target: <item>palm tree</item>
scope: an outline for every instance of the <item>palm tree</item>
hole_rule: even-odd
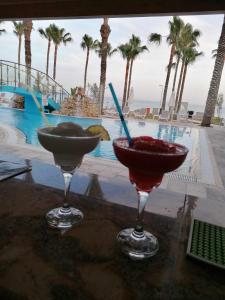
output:
[[[177,59],[173,82],[172,93],[175,91],[175,86],[179,63],[182,57],[182,53],[185,53],[185,49],[193,48],[194,47],[198,45],[199,45],[198,40],[199,36],[200,38],[201,33],[200,31],[196,29],[194,30],[191,24],[187,23],[182,27],[180,35],[176,45],[176,53]],[[180,76],[178,84],[177,92],[176,94],[175,107],[178,107],[178,104],[183,75],[184,70],[185,66],[185,61],[186,60],[182,59],[182,65],[180,73]]]
[[[4,29],[0,29],[0,36],[2,33],[6,33],[6,30]],[[5,21],[0,21],[0,25],[1,24]]]
[[[132,48],[131,59],[129,75],[128,84],[127,96],[126,103],[128,100],[130,95],[131,81],[133,67],[133,63],[136,58],[142,53],[145,51],[148,51],[148,49],[146,45],[141,46],[141,41],[139,37],[138,37],[133,34],[129,42]]]
[[[20,84],[20,65],[21,51],[22,35],[24,34],[25,28],[25,24],[24,26],[23,22],[19,22],[13,21],[14,29],[14,33],[18,38],[18,43],[19,41],[18,46],[18,76],[19,86]]]
[[[182,61],[182,63],[180,73],[178,84],[176,95],[175,102],[175,111],[177,110],[179,98],[181,88],[184,71],[185,65],[185,60],[181,59],[181,55],[180,53],[180,58]]]
[[[46,69],[46,73],[48,76],[49,64],[49,58],[51,45],[52,39],[52,29],[53,25],[51,24],[46,28],[45,29],[39,28],[38,30],[42,38],[45,38],[48,42],[47,52]]]
[[[105,89],[106,78],[107,62],[107,56],[108,38],[110,34],[111,30],[109,25],[108,24],[108,18],[104,16],[104,20],[100,30],[102,40],[101,43],[101,65],[100,76],[99,95],[99,100],[98,98],[99,104],[99,113],[102,114],[103,112],[104,97]]]
[[[97,41],[92,39],[92,37],[91,37],[86,34],[85,34],[82,39],[81,46],[83,50],[87,50],[86,61],[85,67],[84,80],[84,94],[86,90],[87,73],[87,71],[89,59],[90,50],[91,50],[95,49],[97,45]]]
[[[179,66],[181,57],[181,54],[179,50],[178,49],[175,53],[176,58],[175,69],[172,88],[172,93],[175,93],[175,89],[177,76]]]
[[[219,41],[215,63],[212,77],[209,89],[205,108],[203,118],[201,125],[204,126],[210,126],[212,117],[214,116],[215,109],[216,103],[218,97],[218,93],[221,79],[224,63],[225,49],[225,14],[224,16],[222,28],[222,29]]]
[[[52,40],[55,46],[54,57],[54,62],[53,75],[53,79],[57,78],[56,77],[56,69],[57,57],[58,49],[62,42],[66,47],[66,45],[68,42],[72,42],[72,38],[70,33],[66,33],[64,28],[60,28],[58,27],[54,24],[52,24],[51,31],[52,35],[51,33]]]
[[[24,28],[25,46],[25,63],[27,67],[27,80],[26,80],[28,85],[30,85],[31,77],[31,42],[30,40],[32,28],[33,28],[33,24],[31,19],[25,19],[27,20],[23,20]]]
[[[177,76],[179,65],[181,58],[181,52],[184,47],[189,43],[188,38],[186,36],[187,31],[188,33],[189,27],[189,23],[182,27],[180,36],[178,40],[177,39],[175,55],[176,57],[175,69],[173,82],[172,89],[172,93],[175,93],[175,88]]]
[[[203,54],[203,52],[198,52],[195,48],[191,47],[183,49],[182,54],[182,58],[184,65],[183,73],[182,78],[181,88],[180,91],[179,98],[176,109],[176,112],[179,112],[181,103],[182,102],[182,98],[184,87],[184,85],[186,77],[188,65],[192,64],[196,61],[197,57],[202,56]]]
[[[107,43],[107,46],[105,50],[106,51],[107,59],[108,57],[110,58],[116,51],[117,53],[117,48],[113,48],[111,44],[109,43]],[[101,42],[97,40],[96,39],[95,52],[101,60],[102,56],[102,42]],[[98,100],[99,106],[99,114],[103,112],[103,103],[104,105],[103,101],[102,103],[99,102],[100,96],[100,85],[98,88],[98,97],[96,99]]]
[[[111,57],[115,52],[117,52],[118,49],[117,48],[113,48],[111,44],[109,43],[107,43],[106,54],[107,52],[107,57]],[[96,41],[95,51],[99,58],[103,57],[102,56],[102,42],[101,42],[97,40]]]
[[[20,64],[21,52],[22,35],[24,34],[25,30],[25,26],[23,22],[19,22],[13,21],[14,29],[13,31],[14,33],[18,38],[18,43],[19,41],[18,48],[18,64]]]
[[[125,79],[124,85],[124,89],[122,103],[122,110],[123,110],[126,104],[127,96],[128,78],[130,66],[130,62],[132,58],[132,45],[129,43],[125,43],[127,44],[121,44],[118,48],[118,49],[122,55],[123,59],[127,60],[126,61]]]
[[[177,43],[178,40],[181,32],[182,27],[183,29],[184,24],[183,20],[179,17],[174,16],[172,21],[169,21],[169,33],[167,37],[167,41],[170,46],[171,46],[169,62],[167,70],[167,74],[164,87],[163,97],[161,109],[163,110],[165,109],[167,93],[172,66],[173,62],[173,58],[175,54]],[[150,42],[154,41],[154,37],[159,44],[161,41],[162,36],[156,33],[150,35],[149,40]]]
[[[173,84],[172,88],[172,92],[176,91],[175,90],[175,87],[178,69],[181,57],[181,51],[186,47],[194,47],[198,45],[198,38],[200,37],[201,33],[199,30],[194,30],[191,24],[189,22],[182,27],[179,39],[177,40],[175,56],[177,57],[175,70]]]

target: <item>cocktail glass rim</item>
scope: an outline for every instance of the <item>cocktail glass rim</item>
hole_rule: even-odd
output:
[[[178,143],[168,142],[170,144],[177,146],[185,151],[173,153],[174,152],[159,152],[149,151],[137,149],[135,149],[129,146],[129,143],[127,147],[120,147],[125,149],[128,151],[133,152],[137,152],[146,154],[151,155],[149,154],[156,156],[166,156],[164,157],[171,156],[175,156],[173,155],[179,156],[183,156],[184,154],[189,152],[189,149],[185,146]],[[114,138],[113,141],[113,146],[114,144],[119,147],[121,146],[116,145],[116,141],[121,140],[121,141],[124,140],[128,141],[129,140],[125,137],[121,137],[117,138]],[[153,139],[156,140],[162,141],[164,140],[158,139]]]
[[[101,135],[101,134],[92,135],[94,134],[90,133],[90,135],[84,136],[65,136],[53,133],[52,135],[52,133],[43,131],[43,129],[52,128],[56,128],[56,126],[48,126],[46,127],[42,127],[37,129],[37,132],[41,132],[41,134],[48,136],[59,138],[72,139],[88,139],[94,137],[92,138],[96,137],[95,138],[99,137],[100,139]]]

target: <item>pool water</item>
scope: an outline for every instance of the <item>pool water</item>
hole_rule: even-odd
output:
[[[182,167],[186,169],[186,173],[190,173],[191,169],[193,169],[193,161],[196,156],[196,150],[199,138],[198,129],[192,128],[186,126],[180,127],[163,124],[133,120],[128,120],[127,124],[132,137],[143,135],[149,135],[154,137],[172,142],[183,144],[189,149],[189,153],[185,163]],[[72,117],[47,114],[50,125],[55,125],[61,122],[71,121],[79,124],[85,128],[94,124],[101,124],[107,129],[111,137],[111,141],[102,141],[98,146],[90,155],[111,159],[115,159],[112,146],[112,139],[125,135],[124,131],[119,120],[109,119],[96,119]],[[6,108],[0,108],[0,124],[7,124],[15,127],[21,130],[25,134],[27,143],[40,146],[38,140],[36,130],[40,127],[46,126],[41,116],[42,115],[28,113],[24,111]]]

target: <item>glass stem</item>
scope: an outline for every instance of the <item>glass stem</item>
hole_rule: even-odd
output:
[[[149,198],[149,193],[147,192],[141,191],[137,191],[138,197],[138,212],[135,229],[134,230],[134,235],[138,236],[139,237],[144,236],[143,225],[144,212],[146,204]]]
[[[71,181],[72,179],[73,173],[65,172],[67,171],[62,170],[62,172],[64,179],[64,195],[63,208],[69,208],[68,199],[70,188]]]

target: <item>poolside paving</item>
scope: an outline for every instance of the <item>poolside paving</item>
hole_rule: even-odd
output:
[[[219,126],[213,126],[215,127],[206,128],[207,134],[213,150],[214,154],[214,156],[221,179],[223,183],[224,188],[225,186],[225,127]]]

